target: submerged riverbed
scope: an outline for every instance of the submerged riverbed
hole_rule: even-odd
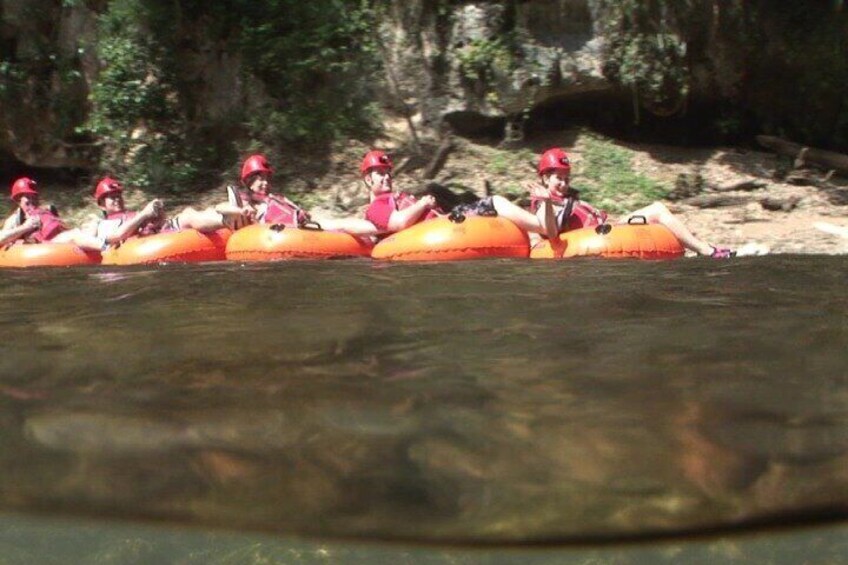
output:
[[[6,271],[0,274],[0,352],[0,510],[62,516],[155,521],[335,539],[445,544],[604,543],[779,525],[843,521],[848,515],[848,298],[848,257],[769,256],[720,261],[701,259],[659,262],[577,260],[562,262],[501,261],[407,265],[354,261]]]

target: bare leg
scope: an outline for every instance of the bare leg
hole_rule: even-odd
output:
[[[537,216],[519,207],[500,195],[492,196],[492,203],[498,215],[511,221],[524,230],[530,232],[545,234],[546,230]]]
[[[700,255],[711,255],[714,250],[713,246],[696,237],[680,220],[671,213],[665,205],[659,202],[654,203],[633,212],[625,216],[621,221],[625,223],[631,218],[635,216],[643,216],[649,224],[659,224],[664,226],[670,230],[681,243],[685,247]]]
[[[216,211],[212,208],[208,208],[201,211],[196,210],[188,206],[176,216],[181,229],[194,229],[200,231],[213,231],[225,227],[223,214]]]
[[[372,223],[364,219],[356,218],[342,218],[340,219],[328,219],[316,220],[322,229],[329,231],[338,231],[347,233],[353,235],[375,235],[380,232]]]
[[[51,243],[71,243],[83,249],[94,251],[102,251],[105,245],[105,241],[75,228],[60,233],[50,240]]]

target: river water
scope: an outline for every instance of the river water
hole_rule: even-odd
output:
[[[36,558],[26,540],[56,531],[52,519],[88,519],[105,527],[145,522],[312,540],[335,544],[392,542],[433,548],[483,546],[605,547],[626,542],[657,543],[780,526],[782,533],[756,539],[773,550],[789,532],[813,536],[821,557],[848,546],[844,522],[848,514],[848,257],[783,255],[719,261],[694,259],[665,262],[577,260],[396,264],[357,261],[184,265],[154,267],[11,270],[0,272],[0,512],[0,549],[14,546],[26,562]],[[116,548],[132,536],[119,530]]]

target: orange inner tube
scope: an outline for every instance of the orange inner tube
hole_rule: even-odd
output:
[[[99,264],[101,260],[100,252],[84,250],[71,243],[47,243],[34,244],[18,243],[0,251],[0,267],[26,267],[49,266],[70,266]]]
[[[280,225],[254,224],[236,231],[230,238],[226,248],[226,256],[227,260],[246,261],[270,261],[292,259],[317,259],[355,257],[369,257],[372,246],[370,240],[355,237],[347,233],[309,229],[289,228]]]
[[[396,233],[377,244],[372,253],[372,258],[399,261],[458,260],[489,258],[526,258],[529,253],[529,239],[527,234],[512,222],[503,218],[491,217],[469,216],[464,221],[457,223],[445,218],[428,220]]]
[[[627,224],[617,225],[607,224],[603,226],[582,228],[560,234],[561,249],[557,246],[552,247],[549,241],[543,240],[534,246],[530,254],[530,258],[554,258],[593,257],[655,259],[669,259],[683,257],[684,249],[678,240],[666,227],[656,224],[647,225],[637,224]]]
[[[226,228],[211,232],[201,232],[191,229],[175,232],[160,233],[148,236],[130,238],[117,247],[103,252],[102,265],[127,265],[178,262],[224,261],[226,243],[232,232]]]

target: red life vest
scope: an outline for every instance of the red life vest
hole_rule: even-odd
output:
[[[270,224],[281,224],[287,227],[297,227],[310,220],[308,213],[284,197],[273,195],[262,195],[254,192],[251,196],[253,200],[258,200],[266,204],[266,210],[259,219],[261,223]]]
[[[564,217],[568,206],[567,199],[559,196],[551,196],[551,202],[555,207],[555,211],[559,233],[563,233],[569,231],[586,227],[592,227],[606,223],[608,216],[606,212],[598,210],[586,203],[574,198],[568,218]],[[537,211],[541,201],[535,199],[531,201],[531,210],[534,214]]]
[[[41,243],[48,242],[59,234],[67,230],[67,228],[59,217],[47,208],[34,208],[27,211],[27,216],[38,216],[41,221],[41,228],[27,235],[26,239]]]
[[[406,193],[400,193],[395,197],[391,195],[389,197],[393,197],[395,202],[395,210],[402,210],[407,208],[415,204],[418,199],[413,196]]]

